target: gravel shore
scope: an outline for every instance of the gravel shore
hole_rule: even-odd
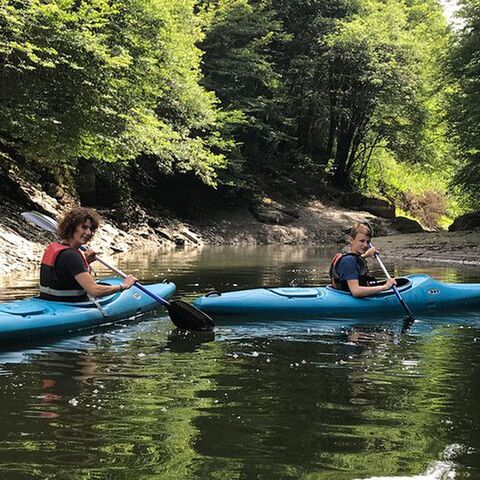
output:
[[[465,231],[461,232],[439,232],[403,235],[393,235],[379,238],[375,240],[377,246],[384,255],[394,258],[414,260],[429,262],[474,265],[480,265],[479,249],[480,235],[480,231]]]

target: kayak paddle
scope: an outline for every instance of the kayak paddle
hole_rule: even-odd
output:
[[[137,280],[134,286],[161,304],[166,307],[172,321],[178,329],[182,329],[200,331],[206,331],[213,330],[215,325],[212,319],[206,314],[194,306],[183,301],[168,301],[150,291]],[[55,220],[39,212],[25,212],[21,214],[26,220],[51,233],[56,233],[58,224]],[[95,259],[124,279],[128,275],[111,265],[97,255]],[[86,247],[82,245],[81,249],[86,251]]]
[[[396,285],[392,285],[392,288],[400,303],[404,309],[407,314],[410,324],[414,322],[414,318],[413,314],[401,295]],[[388,271],[382,261],[377,251],[374,255],[377,260],[387,279],[390,279],[391,277]],[[370,241],[369,245],[370,249],[373,245]]]

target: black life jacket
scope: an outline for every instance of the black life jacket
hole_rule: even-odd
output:
[[[55,262],[58,256],[62,251],[70,249],[75,251],[81,256],[87,270],[89,270],[89,266],[87,261],[83,255],[76,249],[58,242],[52,242],[46,249],[42,258],[40,272],[40,298],[48,300],[68,302],[75,302],[86,301],[88,298],[85,291],[75,279],[73,278],[67,282],[60,282],[55,272]]]
[[[341,279],[340,275],[338,273],[337,268],[339,263],[344,257],[349,256],[353,256],[356,260],[359,267],[360,274],[358,278],[359,284],[361,286],[369,286],[371,282],[375,282],[375,279],[369,275],[368,266],[366,260],[362,257],[355,253],[350,252],[346,253],[337,253],[332,260],[332,262],[329,271],[329,275],[331,279],[332,286],[336,289],[342,290],[343,291],[350,292],[347,281]]]

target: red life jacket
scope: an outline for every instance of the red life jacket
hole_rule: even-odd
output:
[[[336,289],[344,291],[350,292],[347,281],[341,279],[340,275],[338,274],[337,267],[340,261],[346,256],[354,256],[359,266],[360,274],[358,279],[359,285],[364,286],[368,286],[373,279],[369,274],[368,270],[368,266],[364,258],[355,253],[349,252],[347,253],[337,253],[332,260],[331,265],[329,271],[329,275],[331,279],[332,286]]]
[[[48,300],[68,302],[75,302],[87,300],[87,296],[85,291],[73,277],[68,282],[60,282],[55,271],[55,262],[58,256],[62,251],[72,249],[80,255],[85,266],[89,271],[89,266],[87,261],[83,255],[76,249],[67,245],[62,244],[58,242],[52,242],[46,249],[42,258],[40,272],[40,298]]]

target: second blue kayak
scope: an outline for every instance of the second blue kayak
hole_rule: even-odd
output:
[[[103,297],[98,300],[99,306],[91,302],[82,302],[74,303],[43,300],[35,297],[6,303],[0,303],[0,342],[4,343],[12,341],[27,340],[38,336],[57,335],[111,323],[137,316],[161,307],[159,303],[133,286],[123,292]],[[160,297],[167,299],[171,297],[175,291],[175,284],[169,282],[147,285],[145,286],[153,293]],[[116,285],[123,281],[118,278],[101,279],[101,283]]]
[[[296,318],[355,318],[377,316],[406,315],[393,291],[391,290],[373,296],[362,298],[355,298],[350,293],[337,290],[329,286],[324,287],[303,287],[263,288],[224,293],[213,292],[197,299],[193,302],[195,306],[213,317],[251,316],[255,317]],[[399,289],[403,298],[414,314],[428,312],[436,312],[444,310],[457,310],[480,306],[480,284],[460,284],[442,283],[425,274],[419,274],[397,279]]]

